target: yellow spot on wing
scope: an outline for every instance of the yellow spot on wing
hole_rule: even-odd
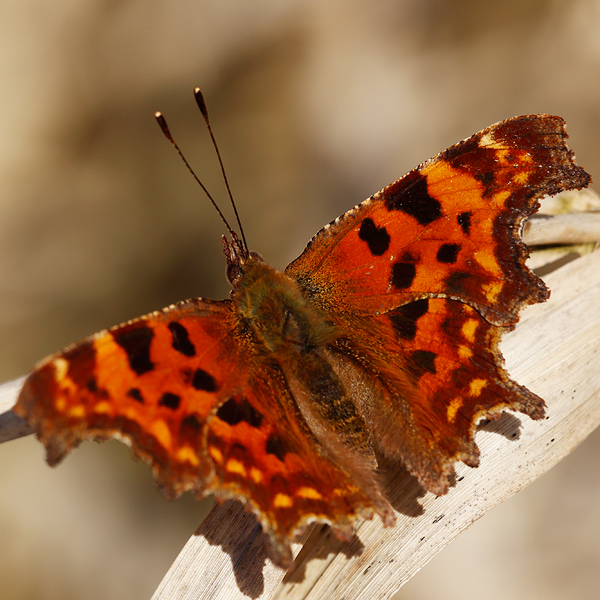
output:
[[[523,171],[517,172],[513,177],[513,181],[518,184],[522,185],[526,184],[529,176],[529,172],[524,170]]]
[[[54,372],[54,376],[57,381],[61,381],[66,377],[68,372],[69,364],[67,360],[63,358],[56,358],[53,362]]]
[[[468,319],[463,325],[461,329],[462,334],[468,342],[474,343],[475,339],[475,332],[478,326],[478,321],[474,319]]]
[[[261,471],[255,467],[251,467],[250,470],[250,476],[253,481],[257,484],[261,483],[263,479],[263,475]]]
[[[132,421],[134,421],[138,419],[139,413],[138,407],[134,406],[127,406],[123,412],[124,416],[128,419]]]
[[[478,378],[472,380],[469,387],[469,394],[472,396],[479,396],[483,388],[487,387],[487,381],[483,379]]]
[[[181,462],[187,462],[195,466],[199,466],[199,460],[196,454],[191,447],[186,445],[178,449],[177,454],[177,459]]]
[[[231,458],[226,461],[225,469],[227,472],[237,474],[243,477],[247,477],[247,472],[245,467],[241,461]]]
[[[298,489],[296,495],[306,499],[318,500],[322,499],[322,495],[315,489],[310,487],[302,487]]]
[[[505,145],[501,142],[495,140],[490,132],[482,135],[479,142],[479,146],[482,147],[498,149],[505,149]]]
[[[157,420],[152,424],[151,428],[151,432],[154,436],[161,444],[165,449],[170,449],[172,441],[171,433],[168,427],[165,422],[161,420]]]
[[[479,145],[481,147],[493,149],[497,151],[496,161],[500,163],[507,163],[506,158],[509,152],[509,150],[504,142],[500,141],[494,139],[492,133],[488,132],[480,138]]]
[[[76,418],[83,418],[85,415],[85,411],[83,406],[81,405],[76,405],[72,407],[69,410],[67,414],[69,417]]]
[[[208,448],[208,452],[215,462],[222,465],[224,458],[222,453],[217,447],[213,446],[209,446]]]
[[[460,345],[458,349],[458,353],[460,358],[463,359],[470,359],[473,355],[473,351],[468,347],[464,345]]]
[[[511,194],[511,189],[505,189],[499,191],[493,195],[489,203],[498,207],[503,207],[506,203],[506,201],[510,198]]]
[[[498,262],[495,256],[492,248],[478,249],[474,254],[475,259],[483,269],[491,274],[499,274]]]
[[[451,401],[448,407],[447,412],[447,418],[449,422],[453,422],[455,418],[458,411],[463,404],[462,398],[456,398]]]
[[[523,150],[519,152],[519,158],[522,162],[527,163],[531,163],[533,162],[533,158],[529,152],[525,150]]]
[[[68,396],[77,390],[76,389],[75,385],[68,375],[69,367],[69,361],[60,357],[55,359],[50,363],[53,369],[53,373],[54,379],[57,383],[63,395],[59,397],[55,400],[55,407],[57,411],[62,412],[66,409],[66,401],[64,396]]]
[[[104,401],[97,403],[94,407],[94,412],[98,414],[110,414],[111,412],[111,407],[110,403],[106,401]]]
[[[293,502],[292,498],[288,495],[281,493],[277,493],[274,498],[273,503],[276,508],[289,508],[293,506]]]
[[[503,285],[503,281],[495,281],[483,286],[482,288],[484,292],[487,302],[493,303],[496,299],[502,289]]]

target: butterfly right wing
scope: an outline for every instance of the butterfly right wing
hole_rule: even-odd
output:
[[[503,408],[518,410],[538,420],[544,416],[544,400],[509,379],[499,347],[500,336],[516,324],[521,307],[545,300],[550,295],[543,282],[524,265],[528,252],[521,238],[522,221],[537,209],[540,196],[587,186],[591,177],[575,164],[573,154],[567,147],[564,120],[548,115],[527,115],[500,122],[442,152],[323,228],[285,271],[344,335],[332,347],[332,360],[342,374],[351,373],[346,388],[351,389],[356,368],[371,385],[368,395],[359,388],[356,396],[367,408],[372,436],[380,450],[389,457],[399,458],[429,492],[445,494],[457,459],[476,467],[479,454],[474,438],[478,420],[497,416]]]
[[[47,461],[53,466],[83,440],[117,438],[129,444],[135,454],[152,465],[155,477],[164,494],[173,498],[190,489],[199,498],[214,492],[218,499],[235,498],[244,502],[256,514],[270,540],[271,555],[276,564],[287,567],[292,559],[290,543],[312,521],[330,523],[338,537],[350,538],[354,519],[378,512],[388,524],[394,520],[388,504],[359,487],[346,472],[334,464],[310,432],[296,406],[282,372],[259,353],[229,300],[219,302],[197,299],[184,302],[99,333],[38,364],[25,383],[14,411],[28,420],[47,449]]]

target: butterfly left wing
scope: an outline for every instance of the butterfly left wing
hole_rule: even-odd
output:
[[[233,390],[238,383],[239,366],[236,355],[240,350],[234,343],[226,347],[224,342],[233,332],[230,303],[205,300],[190,300],[95,334],[37,364],[25,382],[14,411],[28,420],[46,449],[48,463],[53,467],[85,439],[101,440],[116,437],[130,445],[137,456],[151,463],[166,494],[175,497],[188,489],[202,491],[213,476],[209,463],[202,460],[203,449],[199,435],[223,393],[232,391],[218,382],[233,381]]]
[[[292,557],[290,544],[311,521],[328,522],[339,537],[350,539],[353,520],[379,513],[387,524],[393,523],[393,512],[379,489],[364,489],[320,447],[298,412],[288,386],[280,370],[257,351],[231,302],[196,299],[181,303],[99,333],[38,364],[24,384],[14,412],[26,418],[46,447],[48,463],[54,465],[84,440],[118,438],[130,445],[135,455],[151,463],[158,485],[169,498],[190,490],[199,498],[214,492],[218,499],[235,498],[243,502],[256,514],[270,540],[271,557],[279,566],[288,567]]]

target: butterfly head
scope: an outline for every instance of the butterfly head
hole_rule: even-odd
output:
[[[245,265],[249,260],[263,262],[259,254],[248,250],[241,239],[232,230],[230,241],[226,236],[222,236],[222,238],[227,265],[226,270],[226,275],[228,280],[235,290],[239,281],[245,271]]]

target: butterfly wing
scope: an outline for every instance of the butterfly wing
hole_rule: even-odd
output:
[[[38,364],[25,383],[14,411],[27,419],[47,449],[47,461],[53,466],[84,439],[101,440],[116,437],[128,443],[137,456],[151,463],[158,483],[167,496],[176,497],[190,489],[198,498],[213,492],[219,499],[234,497],[245,502],[257,515],[270,540],[272,559],[285,567],[291,562],[290,540],[296,538],[310,521],[329,522],[340,537],[350,537],[354,518],[379,512],[388,523],[394,518],[386,501],[376,502],[353,484],[347,474],[326,457],[299,415],[284,378],[274,365],[264,363],[240,323],[230,301],[190,300],[99,333]]]
[[[531,115],[510,119],[492,126],[439,154],[323,228],[309,243],[304,253],[287,267],[286,272],[298,281],[317,303],[329,305],[334,297],[337,311],[358,314],[381,314],[411,301],[429,297],[445,297],[459,300],[474,307],[491,323],[508,326],[518,321],[518,310],[524,305],[544,301],[549,295],[542,281],[523,266],[528,251],[518,237],[522,221],[537,209],[539,197],[564,190],[585,187],[590,181],[589,175],[574,164],[572,152],[566,147],[564,120],[548,115]]]
[[[490,324],[473,308],[462,302],[440,298],[431,298],[408,303],[381,316],[342,318],[335,322],[346,333],[329,347],[330,362],[335,366],[346,386],[351,389],[353,381],[346,373],[362,372],[362,379],[370,381],[365,400],[372,438],[380,454],[403,463],[427,491],[440,495],[447,492],[455,461],[459,460],[474,468],[479,465],[479,451],[473,437],[480,418],[496,418],[503,409],[517,410],[536,420],[544,416],[544,403],[542,399],[510,379],[502,364],[499,342],[504,329]]]
[[[505,120],[442,152],[325,227],[311,241],[302,255],[285,270],[345,335],[331,345],[332,361],[342,373],[361,370],[379,383],[367,401],[373,438],[384,454],[401,460],[429,492],[446,493],[455,460],[460,460],[477,467],[479,451],[473,440],[478,419],[495,416],[505,407],[539,418],[544,415],[544,400],[508,378],[498,346],[501,334],[514,326],[520,307],[547,299],[549,293],[542,281],[524,266],[528,251],[520,238],[521,222],[538,208],[538,197],[588,185],[590,177],[576,165],[565,143],[564,122],[558,117],[535,115]]]

